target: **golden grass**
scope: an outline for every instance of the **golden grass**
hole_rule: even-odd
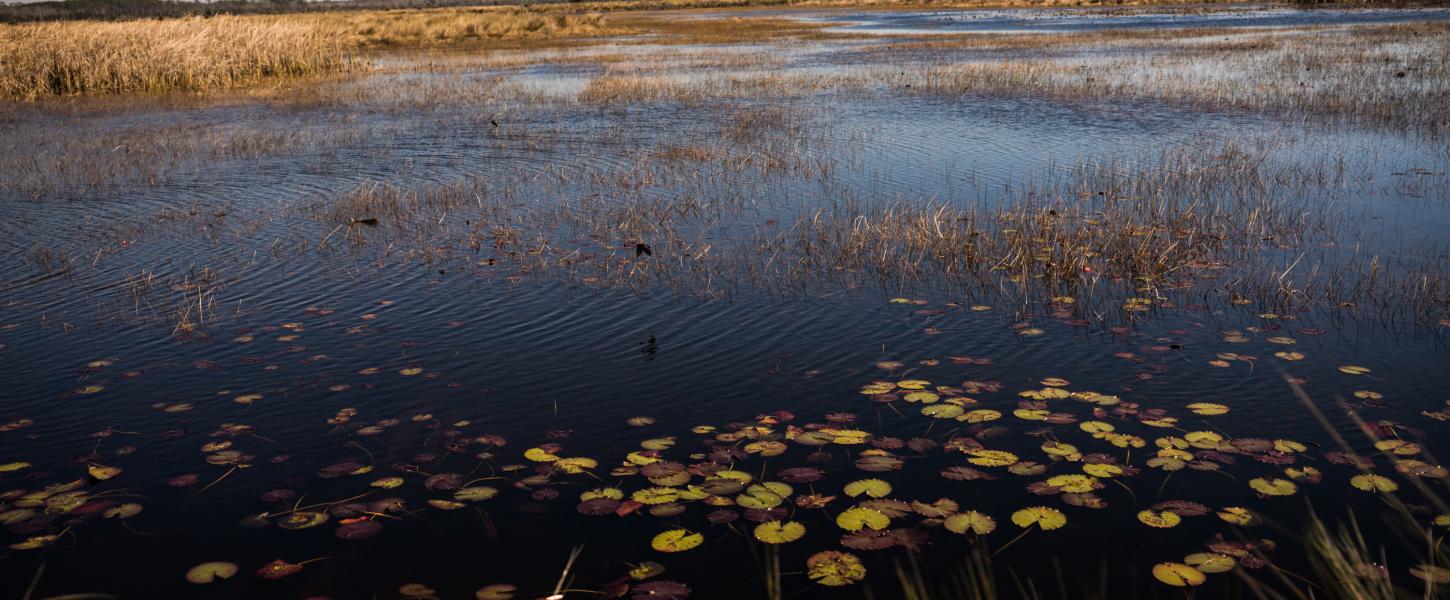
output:
[[[543,14],[516,9],[476,8],[472,9],[401,10],[318,13],[262,17],[271,20],[300,23],[340,38],[353,47],[431,46],[504,39],[551,38],[599,35],[612,32],[606,30],[603,17],[597,14]]]
[[[345,44],[308,25],[245,17],[214,17],[155,21],[43,23],[0,27],[0,97],[28,100],[49,96],[100,93],[187,91],[235,87],[268,78],[305,76],[348,70],[354,63]]]
[[[503,39],[545,38],[600,34],[604,23],[599,15],[542,15],[515,10],[445,9],[203,17],[115,22],[74,21],[0,26],[0,98],[24,100],[84,94],[190,92],[241,87],[272,79],[316,76],[349,71],[365,65],[357,51],[373,47],[431,46]]]

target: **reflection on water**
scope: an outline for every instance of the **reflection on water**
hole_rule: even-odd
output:
[[[1450,18],[1450,11],[1438,8],[1409,9],[1299,9],[1274,7],[1220,8],[1092,8],[941,11],[888,11],[872,13],[834,14],[802,13],[795,17],[811,21],[844,23],[840,30],[889,35],[936,33],[1057,33],[1115,29],[1250,28],[1323,26],[1409,22]]]
[[[497,56],[421,73],[397,64],[339,87],[359,93],[299,102],[45,113],[4,125],[34,150],[4,158],[29,178],[5,182],[0,217],[5,286],[0,289],[0,463],[26,463],[0,473],[11,554],[0,564],[6,597],[20,597],[43,562],[37,597],[92,591],[131,597],[410,597],[464,597],[498,582],[544,597],[578,543],[573,588],[603,589],[648,559],[703,598],[755,597],[778,550],[785,588],[804,597],[900,596],[892,571],[915,550],[927,569],[950,571],[977,545],[1000,548],[1020,532],[1013,513],[1034,505],[1062,511],[1068,527],[1033,531],[997,556],[1001,567],[1095,583],[1099,556],[1114,557],[1112,594],[1154,585],[1150,568],[1207,549],[1256,567],[1248,541],[1275,538],[1274,563],[1309,572],[1296,540],[1305,497],[1327,515],[1379,515],[1386,503],[1351,486],[1356,452],[1403,491],[1398,495],[1424,522],[1444,511],[1411,483],[1441,484],[1445,399],[1443,291],[1404,281],[1361,306],[1317,296],[1318,282],[1374,264],[1445,265],[1447,153],[1441,141],[1416,132],[1105,98],[1070,101],[997,94],[895,96],[874,90],[609,103],[576,100],[592,79],[628,63],[593,63],[570,52],[522,69]],[[941,258],[856,254],[854,233],[929,204],[1035,236],[1023,271],[952,272]],[[1160,272],[1127,272],[1099,254],[1068,284],[1042,275],[1107,215],[1141,216],[1156,183],[1194,193],[1174,221],[1145,220],[1100,249],[1125,253],[1168,235],[1164,255],[1208,232],[1171,230],[1214,205],[1243,206],[1255,239],[1226,242]],[[1152,13],[1111,17],[1121,24],[1274,25],[1401,17],[1401,12],[1293,12],[1268,9],[1182,16]],[[1110,19],[1068,11],[955,15],[949,28],[1088,27]],[[844,589],[813,584],[805,562],[820,551],[849,551],[863,558],[868,582]],[[994,517],[998,529],[985,540],[943,531],[941,500]],[[780,53],[790,68],[819,69],[860,46],[851,40]],[[365,95],[370,87],[427,98],[470,76],[491,83],[456,104]],[[892,522],[882,533],[843,531],[836,517],[859,502]],[[806,535],[773,551],[753,539],[765,521],[801,522]],[[200,588],[182,576],[203,560],[240,564],[238,576]],[[703,533],[704,545],[681,553],[655,552],[650,542],[676,529]],[[850,498],[843,485],[863,478],[887,481],[888,499]],[[870,17],[886,28],[919,29],[936,17],[891,12]],[[1302,387],[1350,448],[1342,448],[1284,379]],[[1217,512],[1243,506],[1270,525],[1236,528]],[[685,48],[678,77],[697,79],[708,66]],[[1143,510],[1181,513],[1174,528],[1149,527]],[[584,54],[632,52],[647,61],[664,47],[600,47]],[[305,567],[282,578],[255,572],[275,559]],[[1300,295],[1245,285],[1265,271]],[[948,239],[967,217],[920,227]],[[1082,490],[1043,481],[1088,472]],[[1229,589],[1233,576],[1213,575],[1205,594]],[[1410,565],[1414,552],[1393,546],[1390,563]],[[1053,554],[1075,546],[1093,549],[1086,557]],[[744,477],[791,487],[747,488]],[[924,264],[914,275],[884,265]]]

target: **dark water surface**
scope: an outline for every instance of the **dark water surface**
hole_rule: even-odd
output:
[[[920,278],[885,276],[868,266],[811,271],[802,255],[752,256],[762,239],[787,240],[831,208],[940,204],[991,211],[1087,182],[1084,165],[1177,169],[1176,157],[1253,163],[1258,179],[1221,197],[1270,193],[1332,220],[1320,234],[1255,250],[1250,270],[1360,269],[1364,254],[1432,270],[1448,257],[1444,141],[1410,132],[1132,102],[824,94],[806,101],[646,102],[622,108],[569,103],[406,112],[363,103],[280,111],[264,104],[33,115],[7,128],[45,160],[64,162],[69,142],[139,132],[114,148],[155,162],[86,183],[112,163],[36,169],[7,183],[0,205],[0,424],[0,463],[25,462],[0,474],[6,543],[20,545],[0,561],[1,596],[103,592],[126,598],[428,597],[467,598],[488,583],[516,584],[525,598],[549,596],[572,548],[584,544],[571,587],[600,591],[643,561],[658,561],[697,598],[760,597],[767,565],[778,551],[785,590],[800,597],[901,597],[893,570],[915,556],[942,582],[975,546],[1003,547],[1021,531],[1012,514],[1033,505],[1062,511],[1066,527],[1030,533],[995,557],[1001,575],[1094,588],[1103,561],[1113,575],[1111,597],[1179,597],[1181,592],[1154,582],[1150,569],[1197,552],[1247,552],[1232,543],[1272,538],[1276,564],[1308,573],[1299,540],[1307,501],[1331,520],[1353,510],[1379,543],[1394,542],[1384,498],[1354,488],[1341,452],[1360,453],[1425,523],[1439,515],[1449,378],[1443,304],[1271,303],[1235,287],[1238,275],[1170,274],[1148,288],[1129,278],[1069,294],[1033,284],[928,271]],[[784,468],[819,467],[821,479],[797,482],[773,513],[728,506],[749,493],[683,502],[679,514],[580,514],[583,491],[719,485],[718,469],[776,482]],[[928,509],[876,504],[897,531],[883,550],[861,537],[843,542],[835,517],[859,502],[842,485],[871,477],[890,483],[890,498],[929,504],[942,497],[995,518],[997,530],[983,539],[946,532]],[[374,185],[414,190],[461,185],[462,195],[407,212],[334,210],[343,198]],[[1135,467],[1138,472],[1101,478],[1096,510],[1027,487],[1092,463]],[[859,554],[869,574],[865,583],[840,589],[811,583],[805,560],[823,550]],[[1194,24],[1275,25],[1350,21],[1349,13],[1261,11],[1206,17]],[[1089,27],[1098,18],[1001,12],[948,27]],[[573,220],[590,198],[605,207],[673,206],[606,232]],[[804,538],[774,547],[750,539],[758,520],[801,522]],[[1152,529],[1136,516],[1169,499],[1193,502],[1176,528]],[[1004,451],[1044,467],[1018,474],[942,444]],[[240,575],[204,586],[184,581],[188,568],[209,560],[238,564]],[[675,528],[704,534],[703,546],[674,554],[651,550],[651,539]],[[954,402],[999,413],[996,421],[930,417],[921,410]],[[1192,467],[1169,472],[1146,461],[1188,437]],[[635,470],[657,459],[690,467],[689,478],[651,482]],[[1290,480],[1302,468],[1293,496],[1258,495],[1250,480]],[[1420,558],[1401,543],[1387,550],[1398,582]],[[306,566],[273,582],[252,573],[275,559]],[[326,522],[294,530],[277,526],[293,511],[330,515]],[[704,145],[724,159],[669,162],[658,157]],[[596,460],[583,474],[548,468],[548,455]],[[1265,524],[1238,528],[1214,513],[1244,506]],[[940,25],[930,16],[879,16],[893,30]],[[451,503],[460,482],[493,488],[495,496]],[[1076,446],[1087,458],[1055,459],[1041,447],[1049,439]],[[866,431],[830,434],[824,447],[800,442],[802,432],[822,429]],[[1209,575],[1205,596],[1233,587],[1234,575]],[[991,476],[962,482],[941,475],[956,466]],[[808,494],[837,497],[823,509],[795,506]],[[1293,392],[1286,376],[1301,385],[1332,431]],[[1083,422],[1110,423],[1118,437],[1089,433]],[[1170,17],[1141,16],[1120,26],[1157,26]],[[1227,414],[1197,414],[1193,403],[1222,404]],[[907,396],[920,386],[941,393],[932,403]],[[187,146],[203,139],[223,139],[224,151]],[[117,519],[105,512],[133,503],[141,512]],[[270,151],[257,131],[291,140]],[[690,258],[707,244],[722,262]],[[145,133],[166,125],[163,144]],[[378,227],[347,221],[379,216]],[[382,74],[371,85],[402,85]]]

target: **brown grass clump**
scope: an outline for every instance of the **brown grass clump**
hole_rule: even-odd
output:
[[[24,100],[83,94],[190,92],[241,87],[270,79],[307,77],[345,72],[365,65],[357,51],[375,47],[430,46],[500,39],[545,38],[600,34],[604,23],[599,15],[541,15],[519,11],[476,9],[373,11],[274,16],[268,15],[199,17],[115,22],[65,22],[0,25],[0,98]]]
[[[346,45],[314,27],[282,21],[242,17],[219,17],[109,23],[73,22],[0,26],[0,96],[31,101],[41,97],[79,94],[178,91],[230,88],[274,77],[297,77],[344,71],[355,65]]]
[[[404,10],[319,13],[265,18],[271,20],[300,23],[340,38],[353,47],[431,46],[503,39],[574,37],[606,33],[603,17],[597,14],[542,14],[524,11],[481,8],[476,9]]]

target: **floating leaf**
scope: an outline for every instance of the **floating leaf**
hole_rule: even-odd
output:
[[[1041,444],[1041,449],[1050,456],[1071,460],[1075,460],[1081,456],[1077,447],[1073,445],[1060,442],[1049,441]]]
[[[45,535],[31,536],[20,542],[14,543],[9,546],[12,550],[30,550],[42,548],[47,546],[56,540],[59,536],[53,535]]]
[[[495,488],[486,486],[472,486],[459,489],[454,493],[454,499],[467,502],[481,502],[492,498],[497,495],[499,491]]]
[[[132,503],[124,503],[105,510],[103,516],[107,518],[115,518],[124,519],[132,517],[142,512],[143,508],[142,504]]]
[[[762,486],[752,486],[746,493],[741,495],[736,498],[736,503],[745,508],[751,509],[762,510],[772,509],[784,503],[785,497],[772,491]]]
[[[203,563],[197,565],[188,570],[185,576],[186,581],[195,584],[208,584],[218,579],[227,579],[235,575],[240,570],[236,564],[229,562],[216,561]]]
[[[788,448],[787,444],[777,441],[768,440],[766,441],[758,441],[745,445],[744,450],[750,454],[758,454],[764,457],[771,457],[783,454]]]
[[[976,511],[967,511],[952,515],[946,518],[943,525],[947,530],[960,534],[965,534],[969,531],[979,535],[987,535],[996,529],[996,522],[992,517]]]
[[[967,460],[974,465],[992,467],[1002,467],[1011,465],[1019,460],[1016,455],[1005,451],[981,449],[968,450],[966,454],[970,456]]]
[[[940,399],[940,395],[929,391],[916,391],[904,395],[902,399],[908,402],[917,402],[927,404],[937,403]],[[923,414],[927,414],[926,409],[931,407],[923,407]],[[943,407],[948,405],[939,405]]]
[[[1137,516],[1138,520],[1151,527],[1160,528],[1171,528],[1179,524],[1182,520],[1179,515],[1168,511],[1164,511],[1144,510],[1139,512]]]
[[[864,494],[873,498],[882,498],[890,494],[892,490],[891,485],[884,480],[874,479],[865,479],[852,482],[845,485],[844,490],[845,494],[852,497],[857,497]]]
[[[856,507],[844,511],[837,516],[836,523],[843,529],[849,531],[858,531],[864,527],[879,530],[884,530],[889,526],[890,518],[880,511],[868,508]]]
[[[523,455],[526,459],[537,462],[551,462],[558,461],[559,457],[541,448],[536,447],[525,450]]]
[[[580,493],[580,501],[586,501],[600,498],[604,498],[618,500],[623,498],[623,491],[617,488],[597,488]]]
[[[1170,562],[1156,564],[1152,571],[1155,578],[1166,584],[1177,587],[1187,587],[1201,585],[1207,580],[1203,572],[1186,564]]]
[[[759,541],[770,544],[781,544],[795,541],[801,538],[806,532],[804,525],[791,521],[786,522],[776,521],[770,521],[756,526],[754,530],[754,537]]]
[[[1274,449],[1280,452],[1287,453],[1304,452],[1308,449],[1306,445],[1297,441],[1281,439],[1276,439],[1273,443]]]
[[[475,600],[513,600],[513,594],[520,590],[512,584],[493,584],[493,586],[486,586],[479,588],[479,591],[474,591],[473,596]]]
[[[1038,506],[1022,509],[1013,513],[1011,520],[1020,527],[1026,528],[1035,524],[1045,531],[1055,530],[1064,526],[1067,522],[1066,516],[1061,512],[1051,508]]]
[[[253,573],[258,577],[265,580],[276,580],[294,574],[303,570],[303,566],[298,564],[289,563],[280,559],[277,559],[259,568]]]
[[[1002,417],[1002,412],[991,409],[974,409],[963,414],[957,417],[957,420],[969,423],[980,423],[998,420]]]
[[[581,474],[588,470],[598,466],[598,462],[592,458],[582,457],[572,457],[558,460],[552,463],[552,467],[562,472],[570,474]]]
[[[112,467],[95,464],[88,465],[87,471],[90,477],[102,481],[110,479],[120,474],[123,470],[117,467]]]
[[[859,582],[866,576],[866,569],[861,560],[852,554],[834,551],[824,551],[813,555],[807,559],[807,573],[810,579],[822,585],[834,587],[849,585]]]
[[[1187,565],[1192,566],[1205,573],[1213,574],[1226,572],[1232,570],[1237,564],[1233,557],[1216,553],[1195,553],[1187,556],[1184,561]]]
[[[1124,469],[1117,465],[1109,463],[1089,463],[1082,466],[1084,472],[1095,477],[1104,478],[1109,478],[1122,475],[1125,473]]]
[[[922,515],[929,518],[944,518],[954,514],[958,511],[959,506],[955,501],[945,498],[941,498],[929,504],[919,501],[913,501],[911,504],[913,510]]]
[[[1357,489],[1368,492],[1373,492],[1390,493],[1395,491],[1399,488],[1398,484],[1386,477],[1375,474],[1362,474],[1354,476],[1350,480],[1350,484]]]
[[[1257,524],[1258,518],[1246,508],[1238,507],[1226,507],[1217,513],[1220,519],[1236,525],[1249,526]]]
[[[1102,487],[1098,480],[1091,476],[1082,474],[1064,474],[1051,477],[1045,481],[1048,485],[1066,492],[1077,493],[1084,493],[1091,492]]]
[[[1366,367],[1355,365],[1344,365],[1337,368],[1340,372],[1351,375],[1364,375],[1369,373],[1372,371]]]
[[[1292,481],[1274,478],[1256,478],[1249,481],[1249,484],[1251,488],[1266,496],[1286,496],[1295,494],[1298,488]]]
[[[659,563],[651,561],[645,561],[630,569],[628,573],[630,578],[638,581],[648,579],[659,575],[665,572],[665,566]]]
[[[420,583],[409,583],[399,587],[399,593],[406,598],[415,598],[420,600],[426,598],[436,597],[436,591]]]
[[[1186,408],[1199,415],[1212,416],[1227,414],[1230,410],[1228,406],[1221,404],[1201,402],[1188,404]]]
[[[693,533],[683,529],[675,529],[658,534],[651,540],[651,547],[657,551],[669,553],[687,551],[700,545],[704,540],[703,534]]]
[[[920,412],[925,416],[936,418],[945,419],[957,418],[964,414],[966,410],[962,407],[954,404],[933,404],[922,408]]]
[[[278,521],[278,526],[284,529],[291,530],[295,530],[308,528],[323,524],[329,520],[329,515],[321,512],[301,511],[290,513]]]
[[[652,505],[663,504],[673,502],[679,500],[679,490],[674,488],[658,487],[653,488],[648,488],[635,491],[630,497],[635,501],[647,505]]]

